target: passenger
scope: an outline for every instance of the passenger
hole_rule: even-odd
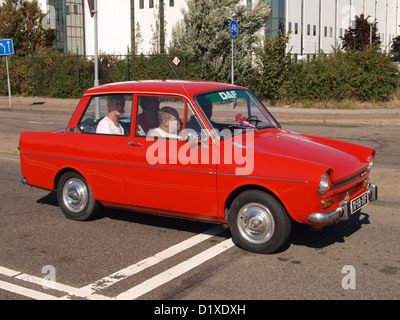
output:
[[[178,113],[175,109],[171,107],[166,106],[162,108],[158,113],[159,125],[158,127],[149,131],[147,137],[160,137],[176,139],[180,139],[178,132],[181,128],[182,121],[181,120]]]
[[[105,134],[124,135],[124,129],[119,122],[120,116],[124,113],[125,109],[125,99],[124,95],[111,95],[107,97],[108,113],[99,123],[96,129],[96,133]]]
[[[139,135],[146,135],[150,129],[157,128],[159,123],[158,118],[159,105],[160,103],[158,97],[142,96],[139,103],[143,111],[138,117],[138,124],[140,127],[138,130]]]

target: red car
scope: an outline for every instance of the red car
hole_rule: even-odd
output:
[[[57,192],[59,205],[67,217],[76,220],[92,219],[101,206],[121,208],[219,223],[229,226],[234,240],[244,249],[261,253],[270,253],[279,249],[288,240],[293,220],[319,228],[346,219],[372,201],[377,200],[377,186],[369,182],[369,175],[375,156],[374,149],[332,139],[307,135],[283,129],[253,93],[244,87],[214,82],[182,81],[140,81],[109,84],[89,89],[83,96],[66,128],[52,132],[22,132],[20,138],[20,153],[22,180],[27,185]]]

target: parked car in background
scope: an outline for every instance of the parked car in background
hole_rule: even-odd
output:
[[[377,197],[377,186],[368,180],[375,156],[375,150],[346,142],[303,134],[284,129],[249,89],[235,85],[212,82],[184,81],[137,81],[104,85],[86,90],[66,128],[51,132],[22,132],[19,143],[22,180],[24,184],[56,192],[59,204],[66,217],[76,220],[87,220],[93,218],[100,207],[113,207],[224,224],[228,226],[236,243],[244,249],[260,253],[273,253],[288,241],[293,221],[319,228],[347,219]],[[112,127],[112,132],[105,131],[104,127]]]

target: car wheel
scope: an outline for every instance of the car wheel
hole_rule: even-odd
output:
[[[242,193],[234,199],[228,213],[228,224],[232,234],[233,239],[243,248],[249,251],[260,253],[272,253],[276,251],[286,243],[291,231],[291,222],[285,209],[279,201],[271,195],[263,191],[257,190],[249,190]]]
[[[57,196],[58,202],[65,216],[70,219],[82,221],[92,219],[98,211],[99,205],[97,201],[95,200],[90,187],[86,180],[79,174],[75,172],[69,172],[62,175],[58,183],[57,190]]]

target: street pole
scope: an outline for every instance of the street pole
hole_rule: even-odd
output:
[[[234,37],[231,37],[231,58],[232,56],[231,61],[232,62],[231,69],[231,84],[234,84]]]
[[[373,29],[372,25],[370,25],[370,46],[372,46],[372,35],[373,31],[372,33]]]
[[[94,48],[95,54],[94,52],[95,58],[95,72],[94,87],[99,86],[98,64],[98,5],[97,0],[93,0],[93,7],[94,7],[93,11],[94,25]],[[99,96],[95,97],[95,119],[100,119],[101,115],[100,110],[100,101]]]
[[[373,27],[376,22],[374,17],[369,16],[367,19],[367,23],[370,27],[370,46],[372,46],[373,41],[372,37],[373,39]]]
[[[94,86],[98,86],[99,85],[98,70],[98,13],[97,0],[94,0],[94,41],[95,61],[95,73]]]
[[[229,24],[229,30],[231,37],[231,64],[232,62],[231,69],[231,83],[234,84],[234,38],[238,35],[239,29],[239,27],[237,21],[233,19],[232,18]]]
[[[6,54],[6,62],[7,78],[8,89],[9,99],[9,106],[12,107],[12,102],[11,87],[10,82],[9,69],[8,60],[8,56]]]

